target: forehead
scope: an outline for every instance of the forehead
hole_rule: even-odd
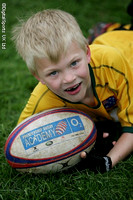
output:
[[[35,58],[35,64],[37,68],[41,68],[53,66],[61,66],[67,64],[75,59],[79,56],[80,56],[85,53],[79,46],[76,42],[72,42],[69,46],[66,52],[63,52],[60,57],[60,59],[56,62],[51,61],[50,59],[45,57],[46,58]]]

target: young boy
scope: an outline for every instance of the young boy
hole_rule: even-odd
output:
[[[39,82],[32,93],[30,98],[19,119],[19,123],[28,117],[36,113],[49,109],[61,107],[71,107],[83,111],[92,117],[94,121],[105,120],[113,120],[112,113],[117,108],[117,115],[122,127],[122,134],[112,149],[105,156],[91,158],[93,161],[93,169],[103,172],[108,171],[120,161],[132,152],[133,148],[133,89],[132,85],[133,75],[133,32],[127,31],[122,32],[118,31],[104,34],[95,40],[93,44],[89,47],[87,41],[84,37],[74,17],[64,11],[58,10],[45,10],[32,16],[20,26],[14,28],[13,34],[17,49],[19,53],[25,61],[30,71],[39,81]],[[81,152],[81,156],[84,160],[89,165],[90,158],[85,152]]]

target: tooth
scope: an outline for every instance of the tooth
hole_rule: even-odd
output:
[[[66,90],[68,91],[72,91],[71,90],[76,88],[80,85],[78,84],[73,87]]]

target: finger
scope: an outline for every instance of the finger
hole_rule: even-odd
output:
[[[103,134],[103,138],[105,138],[109,137],[109,133],[105,132]]]
[[[81,155],[81,158],[85,159],[86,157],[86,152],[81,152],[80,157]]]
[[[115,145],[116,143],[116,141],[113,141],[112,144]]]

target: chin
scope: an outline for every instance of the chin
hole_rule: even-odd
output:
[[[73,103],[77,103],[82,102],[82,99],[80,98],[72,98],[67,100]]]
[[[65,96],[61,95],[57,95],[60,97],[65,100],[73,103],[77,103],[82,102],[84,98],[83,99],[83,95],[80,94],[79,93],[77,97],[76,95],[71,96],[67,96],[63,95]]]

